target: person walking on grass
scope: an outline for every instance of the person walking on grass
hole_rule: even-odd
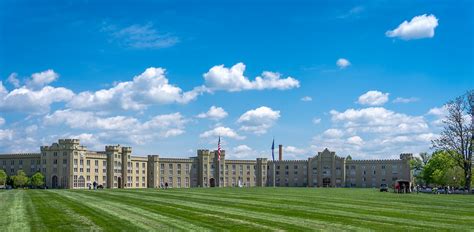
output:
[[[165,183],[165,189],[169,188],[168,187],[168,183],[166,181]]]

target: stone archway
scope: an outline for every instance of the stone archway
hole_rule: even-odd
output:
[[[58,178],[55,174],[52,178],[52,183],[51,187],[54,189],[58,188]]]
[[[215,179],[214,178],[210,178],[210,187],[215,187]]]

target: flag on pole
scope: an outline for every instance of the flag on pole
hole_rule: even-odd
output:
[[[274,156],[274,139],[273,137],[272,148],[271,146],[272,152],[272,157],[273,161],[275,161]]]
[[[218,144],[218,152],[217,150],[218,156],[218,161],[220,161],[221,155],[220,139],[220,137],[219,135]]]

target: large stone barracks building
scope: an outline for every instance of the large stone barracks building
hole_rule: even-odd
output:
[[[326,149],[315,156],[304,160],[282,160],[282,149],[281,144],[279,150],[280,160],[270,161],[265,158],[258,158],[254,160],[226,160],[225,150],[221,150],[221,160],[217,159],[217,151],[197,150],[197,156],[188,158],[162,158],[157,155],[141,156],[132,156],[132,147],[112,146],[106,146],[104,151],[89,151],[85,146],[81,146],[78,139],[60,139],[58,143],[54,143],[50,146],[41,146],[41,153],[5,154],[0,155],[0,169],[5,170],[8,175],[15,175],[18,170],[23,170],[30,176],[37,172],[41,172],[45,176],[47,188],[65,188],[74,189],[87,188],[94,182],[107,188],[158,188],[167,183],[169,187],[178,188],[200,187],[271,186],[306,187],[378,187],[382,184],[393,185],[395,181],[401,179],[411,181],[412,177],[409,162],[412,154],[401,154],[400,159],[392,160],[352,160],[341,157]]]

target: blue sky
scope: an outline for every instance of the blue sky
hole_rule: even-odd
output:
[[[429,150],[431,141],[440,131],[444,103],[474,87],[474,24],[474,3],[467,1],[352,1],[202,2],[138,1],[129,2],[59,1],[1,1],[0,6],[0,144],[0,153],[38,151],[40,145],[47,145],[59,138],[70,137],[80,138],[91,149],[102,149],[105,144],[122,144],[132,146],[136,155],[159,154],[163,156],[185,157],[194,155],[197,148],[216,149],[219,133],[229,157],[242,159],[269,156],[272,138],[285,147],[285,159],[305,159],[327,147],[343,156],[350,155],[355,158],[392,158],[403,152],[416,153]]]

